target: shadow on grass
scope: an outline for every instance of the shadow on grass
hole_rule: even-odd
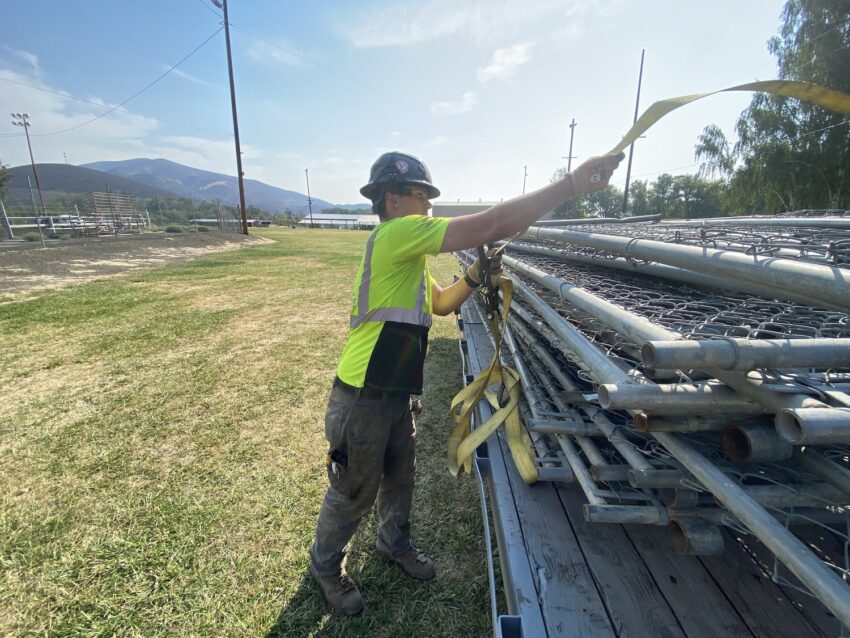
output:
[[[309,572],[305,570],[301,577],[297,588],[280,613],[275,623],[266,634],[266,638],[280,638],[299,635],[329,635],[324,633],[312,633],[318,630],[320,625],[325,624],[328,613],[324,600],[318,586],[312,578]]]

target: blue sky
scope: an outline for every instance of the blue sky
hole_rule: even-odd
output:
[[[355,203],[373,160],[384,150],[399,149],[420,156],[428,165],[445,201],[493,201],[521,194],[526,165],[528,190],[543,186],[567,160],[570,120],[575,117],[574,163],[612,148],[632,123],[641,49],[647,49],[640,111],[656,100],[776,77],[776,65],[765,44],[777,30],[783,1],[563,0],[385,0],[289,2],[229,0],[245,176],[305,193],[304,169],[309,167],[312,195],[332,202]],[[147,0],[143,2],[96,0],[31,0],[5,12],[0,47],[0,112],[29,112],[36,161],[77,163],[161,156],[189,166],[236,174],[223,35],[221,31],[170,74],[119,109],[87,124],[153,81],[221,28],[221,13],[207,0]],[[722,94],[685,107],[664,119],[636,144],[633,179],[653,179],[662,172],[695,173],[694,144],[703,127],[714,122],[732,136],[736,118],[749,102],[750,94]],[[28,162],[25,140],[6,114],[7,127],[0,127],[0,160],[12,166]],[[622,185],[626,174],[623,166],[611,182]]]

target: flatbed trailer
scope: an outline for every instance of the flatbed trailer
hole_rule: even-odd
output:
[[[494,635],[505,638],[647,636],[700,638],[718,636],[844,636],[840,622],[817,599],[802,591],[763,545],[742,530],[725,529],[725,550],[721,556],[700,557],[675,554],[668,532],[656,526],[586,523],[581,509],[586,500],[577,484],[545,480],[527,486],[518,475],[501,428],[479,447],[474,456],[475,473],[479,476],[485,510],[484,526],[492,525],[497,540],[502,592],[497,592],[491,564]],[[474,296],[463,305],[458,320],[464,381],[469,384],[491,361],[494,346]],[[832,536],[815,528],[802,532],[806,542],[835,557],[836,564],[845,563],[848,550]],[[474,417],[479,424],[490,415],[489,407],[482,400]],[[502,595],[505,613],[497,612],[496,593]]]

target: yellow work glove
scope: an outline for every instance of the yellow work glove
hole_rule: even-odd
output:
[[[491,249],[490,254],[490,283],[492,287],[498,287],[500,277],[502,273],[502,253],[500,252],[493,254],[495,251]],[[464,279],[469,287],[476,288],[482,285],[481,266],[479,259],[476,258],[474,262],[465,270]]]

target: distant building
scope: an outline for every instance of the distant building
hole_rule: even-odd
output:
[[[305,216],[298,223],[298,227],[312,227],[330,228],[353,229],[369,230],[375,227],[379,222],[378,216],[371,214],[367,215],[315,213],[311,216]]]
[[[499,202],[438,202],[433,203],[432,214],[435,217],[456,217],[483,211]]]

